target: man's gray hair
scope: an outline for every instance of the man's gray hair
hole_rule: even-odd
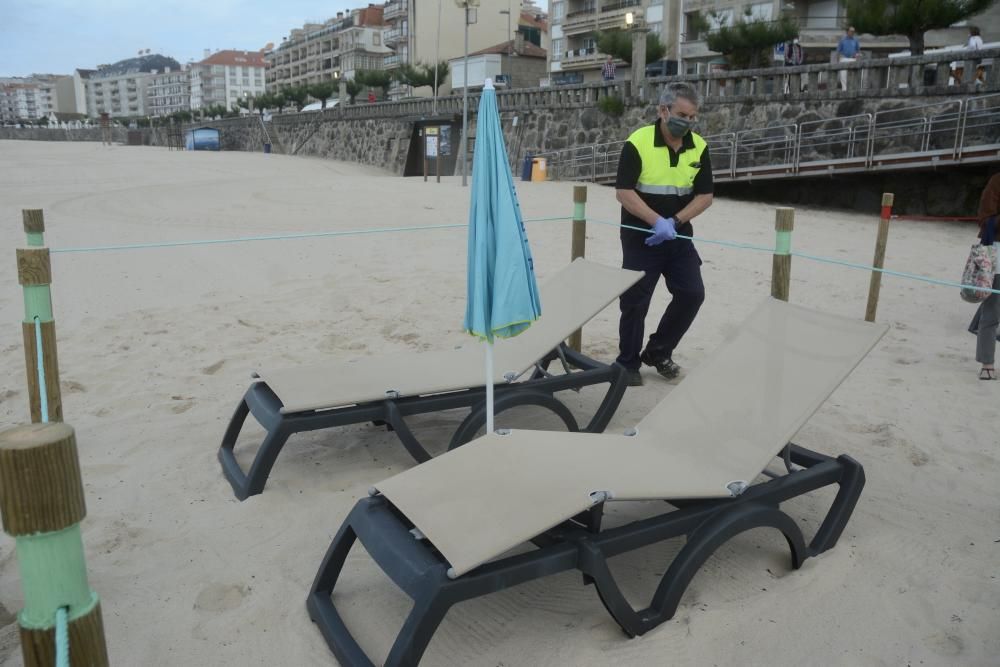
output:
[[[692,103],[695,107],[700,107],[700,96],[697,90],[687,83],[673,83],[666,86],[659,99],[659,105],[664,106],[671,107],[676,99],[681,98],[685,99]]]

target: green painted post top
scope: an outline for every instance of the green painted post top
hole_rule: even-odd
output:
[[[99,601],[98,595],[89,589],[80,528],[78,523],[64,530],[16,537],[16,549],[24,596],[24,608],[18,615],[21,627],[40,631],[54,626],[57,609],[68,607],[68,619],[72,621],[89,613]]]
[[[585,220],[586,216],[586,202],[574,202],[574,220],[578,221]]]
[[[33,247],[39,247],[44,246],[44,234],[41,232],[28,232],[26,235],[27,241],[27,245]]]
[[[782,255],[789,255],[791,250],[791,238],[792,234],[791,231],[776,231],[775,254]]]
[[[53,321],[53,313],[51,299],[51,293],[49,285],[27,285],[23,286],[25,313],[25,323],[32,323],[36,317],[43,323]]]

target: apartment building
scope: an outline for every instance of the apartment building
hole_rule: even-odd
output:
[[[356,9],[349,12],[338,12],[336,16],[322,23],[307,23],[303,27],[292,30],[279,47],[265,56],[267,87],[275,89],[288,86],[321,82],[342,76],[351,80],[357,70],[383,70],[385,58],[393,53],[384,43],[387,35],[381,6],[370,5],[363,9]]]
[[[84,78],[80,77],[85,89],[86,105],[86,114],[92,118],[98,118],[101,113],[107,113],[114,117],[132,117],[149,115],[151,111],[149,96],[149,87],[151,79],[155,72],[164,71],[168,68],[180,71],[180,64],[172,58],[156,54],[146,54],[138,57],[120,61],[114,64],[101,66]]]
[[[682,72],[692,73],[725,63],[719,54],[709,51],[705,39],[707,33],[740,20],[748,13],[756,20],[775,21],[783,14],[789,15],[799,27],[799,37],[808,62],[828,62],[847,24],[846,0],[649,0],[553,0],[551,7],[551,29],[550,70],[553,83],[570,83],[601,80],[601,65],[607,56],[598,52],[594,32],[601,30],[624,29],[626,13],[642,15],[650,32],[659,36],[669,58],[679,52]],[[875,56],[898,52],[909,47],[904,36],[861,37],[863,50]],[[968,28],[961,24],[950,29],[928,32],[925,36],[927,49],[965,42]],[[1000,4],[996,4],[981,15],[965,23],[979,25],[987,35],[990,29],[1000,33]],[[699,26],[707,21],[708,30],[699,31]]]
[[[28,77],[10,77],[0,78],[0,120],[10,122],[20,119],[35,119],[46,117],[53,112],[61,111],[59,100],[58,83],[62,77],[55,75],[36,75]]]
[[[154,72],[150,78],[149,88],[150,114],[156,116],[166,116],[179,111],[187,111],[191,109],[191,96],[190,73],[186,68],[176,71],[168,67],[164,72]]]
[[[206,50],[203,61],[188,65],[190,100],[190,109],[195,110],[221,104],[228,109],[232,109],[239,99],[261,95],[265,90],[265,60],[263,51],[220,50],[214,53]]]

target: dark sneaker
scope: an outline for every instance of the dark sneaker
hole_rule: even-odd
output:
[[[643,380],[641,375],[639,369],[629,369],[623,367],[625,372],[628,387],[643,386]],[[616,365],[620,365],[616,361]]]
[[[667,379],[675,379],[680,373],[681,369],[670,357],[652,352],[647,348],[640,354],[640,361],[646,365],[654,367],[660,375]]]

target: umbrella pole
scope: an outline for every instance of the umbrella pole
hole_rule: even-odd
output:
[[[494,387],[493,378],[494,374],[493,367],[493,343],[488,341],[486,353],[486,405],[487,411],[486,434],[490,434],[494,432]]]

